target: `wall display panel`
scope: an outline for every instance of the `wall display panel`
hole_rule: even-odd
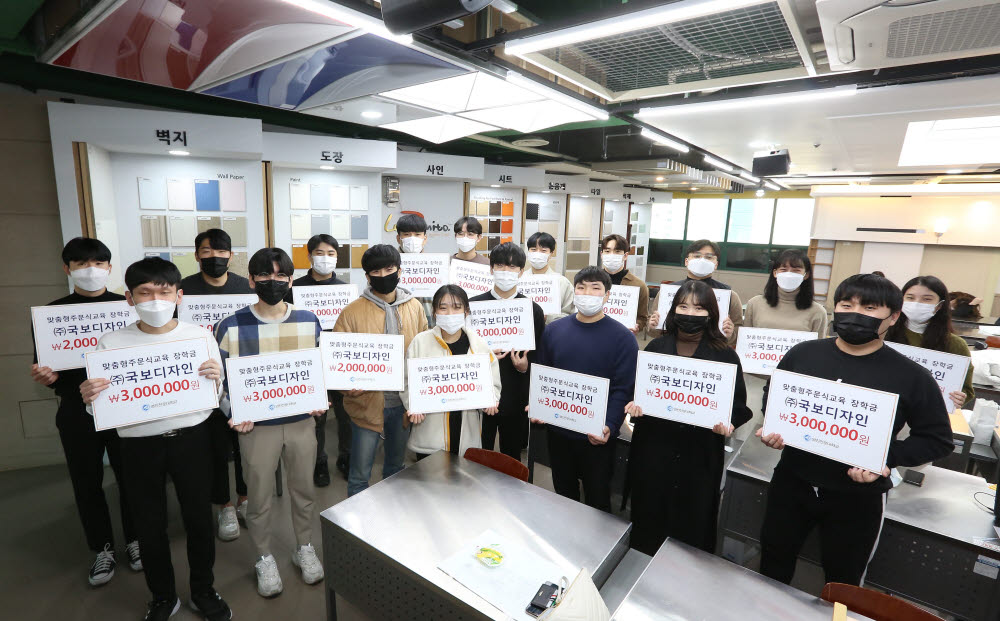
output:
[[[309,185],[302,183],[291,183],[288,185],[289,191],[289,208],[292,210],[307,210],[311,208],[310,201],[310,189]]]
[[[238,275],[249,278],[248,271],[249,253],[244,251],[238,251],[233,253],[230,263],[230,271]]]
[[[596,265],[599,245],[599,224],[601,216],[602,200],[596,198],[572,196],[569,203],[569,211],[567,219],[567,249],[565,275],[571,279],[579,269],[588,265]]]
[[[352,237],[351,228],[351,217],[350,212],[331,212],[330,234],[336,239],[349,239]]]
[[[171,261],[176,265],[182,276],[186,276],[199,272],[199,267],[193,250],[188,252],[170,252]]]
[[[290,216],[290,236],[292,240],[308,240],[311,235],[311,215],[307,213],[292,213]]]
[[[221,217],[213,216],[198,216],[196,219],[197,231],[199,234],[210,229],[222,229],[222,221]]]
[[[245,181],[241,179],[219,179],[219,189],[221,210],[225,212],[246,212],[246,190]]]
[[[351,244],[344,244],[339,247],[337,258],[336,269],[341,270],[349,270],[351,267]]]
[[[612,234],[618,234],[624,236],[628,235],[628,202],[605,200],[604,207],[604,215],[602,232],[602,236],[606,236]]]
[[[219,180],[194,179],[195,195],[196,211],[221,211],[219,187]]]
[[[166,217],[161,215],[143,215],[140,222],[143,247],[151,248],[168,246],[166,221]]]
[[[345,185],[330,185],[330,207],[335,210],[342,210],[349,211],[351,208],[351,196],[350,187]]]
[[[352,215],[350,223],[351,237],[353,239],[367,239],[368,221],[368,215]]]
[[[350,251],[351,261],[351,269],[358,269],[362,268],[362,257],[365,251],[369,248],[369,244],[365,243],[360,244],[352,244]]]
[[[167,209],[166,200],[166,193],[163,179],[155,179],[147,177],[138,177],[137,181],[139,208],[145,210],[163,211]]]
[[[194,216],[174,216],[172,215],[168,217],[168,223],[169,243],[171,247],[194,247],[194,240],[198,232],[197,221]]]
[[[195,207],[195,195],[193,179],[177,178],[168,178],[166,182],[167,196],[167,208],[172,211],[194,211]]]
[[[402,212],[418,212],[424,217],[428,225],[428,240],[424,251],[428,253],[441,253],[454,254],[457,250],[455,243],[453,225],[463,214],[465,189],[462,181],[442,179],[429,179],[410,177],[399,177],[400,201],[394,206],[386,208],[386,212],[377,218],[379,227],[383,229],[382,243],[397,244],[395,226]]]
[[[331,206],[331,193],[330,186],[326,184],[310,184],[310,207],[314,210],[328,211]]]
[[[351,185],[349,191],[349,197],[350,209],[353,211],[368,211],[368,200],[369,188],[365,185]]]
[[[233,247],[247,247],[248,239],[247,221],[245,217],[234,217],[222,217],[221,226],[222,230],[226,231],[230,235]]]
[[[557,242],[555,257],[549,264],[556,271],[562,273],[565,264],[564,257],[567,245],[563,242],[564,237],[566,206],[566,194],[550,192],[528,192],[525,219],[525,231],[524,238],[526,242],[529,237],[536,232],[542,232],[550,234]],[[535,208],[530,207],[535,204]]]
[[[484,227],[484,233],[487,237],[486,252],[490,251],[498,245],[507,241],[514,241],[519,243],[521,239],[521,215],[524,207],[523,192],[520,188],[506,187],[497,188],[470,186],[468,212],[473,213],[478,212],[483,204],[487,205],[489,215],[483,218],[487,223]]]
[[[631,253],[628,259],[628,268],[645,281],[647,273],[647,262],[646,255],[649,247],[652,213],[657,203],[651,204],[632,204],[629,213],[629,218],[632,225],[633,240],[631,244]]]
[[[330,217],[329,213],[322,214],[318,213],[313,213],[311,216],[311,236],[309,237],[322,234],[329,234],[330,230]]]
[[[307,246],[307,245],[303,243],[301,244],[291,244],[291,256],[295,270],[307,270],[311,268]],[[338,261],[338,268],[339,266],[339,259]]]

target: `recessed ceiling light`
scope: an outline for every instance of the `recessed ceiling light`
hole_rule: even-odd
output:
[[[320,169],[325,170],[334,170],[335,168],[334,166],[328,165],[322,165],[321,164]]]
[[[548,190],[543,190],[542,193],[550,193],[550,191]]]
[[[171,155],[180,156],[186,156],[190,155],[190,152],[185,150],[170,150],[167,152]]]
[[[698,189],[697,187],[694,187],[690,188],[690,191],[697,191]]]
[[[661,176],[658,176],[654,179],[658,182],[661,182],[665,180],[665,177]]]
[[[975,166],[1000,161],[1000,115],[913,122],[908,124],[897,166],[952,166],[971,165]]]
[[[378,119],[382,117],[383,113],[379,111],[375,110],[365,110],[361,112],[361,117],[368,119]]]
[[[496,184],[491,184],[490,187],[493,188],[497,188],[501,187],[500,185]]]
[[[962,174],[964,170],[960,169],[948,169],[950,170],[946,170],[946,174],[951,175],[955,175]]]
[[[765,191],[763,189],[759,189],[755,191],[755,196],[759,198],[759,197],[763,197],[765,195]]]

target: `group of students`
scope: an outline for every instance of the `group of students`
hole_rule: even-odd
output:
[[[900,394],[893,433],[908,425],[910,436],[892,442],[885,472],[862,471],[785,445],[772,434],[760,439],[783,453],[771,484],[762,538],[762,573],[789,582],[799,548],[812,526],[820,525],[824,567],[829,580],[859,584],[879,533],[890,467],[924,464],[952,451],[951,431],[938,387],[926,370],[883,344],[884,338],[963,354],[964,342],[951,334],[947,289],[934,277],[915,278],[901,291],[887,279],[872,275],[851,276],[834,293],[834,338],[826,338],[827,311],[813,301],[812,266],[802,251],[786,250],[775,259],[763,294],[748,301],[745,315],[735,290],[723,324],[713,289],[730,289],[712,277],[719,265],[719,245],[706,239],[692,243],[685,256],[686,273],[659,330],[660,313],[648,313],[647,285],[627,270],[628,243],[622,236],[610,235],[601,242],[601,267],[585,267],[570,281],[551,268],[557,242],[547,233],[532,234],[524,249],[513,243],[499,244],[485,258],[474,250],[483,233],[477,218],[461,218],[454,226],[457,250],[452,259],[490,264],[494,289],[471,299],[461,287],[444,284],[426,304],[399,285],[403,252],[421,252],[426,244],[426,222],[412,213],[397,221],[397,247],[380,243],[367,249],[361,261],[367,284],[360,297],[342,310],[333,331],[402,335],[408,358],[488,353],[496,405],[485,409],[422,414],[409,412],[406,391],[330,391],[338,428],[338,468],[347,478],[349,496],[368,488],[380,440],[384,445],[383,479],[403,469],[406,448],[421,458],[440,449],[462,455],[468,447],[493,448],[498,435],[500,452],[520,460],[531,421],[546,433],[555,491],[594,507],[610,512],[615,440],[628,414],[634,423],[629,467],[632,495],[633,546],[652,555],[667,536],[714,551],[725,438],[752,418],[738,356],[732,348],[740,326],[813,331],[820,339],[799,344],[787,353],[777,368]],[[316,487],[330,483],[323,444],[326,410],[255,423],[233,424],[229,417],[223,368],[226,358],[318,347],[321,326],[315,315],[290,304],[292,287],[343,283],[334,276],[338,243],[329,235],[317,235],[308,242],[311,269],[293,282],[294,265],[283,249],[263,248],[250,257],[249,280],[228,271],[232,243],[222,230],[201,233],[195,243],[201,272],[183,279],[172,262],[147,256],[125,270],[125,297],[106,291],[111,253],[98,239],[75,238],[66,245],[62,259],[75,291],[52,304],[77,304],[127,299],[140,321],[100,338],[99,350],[206,336],[204,329],[175,319],[182,296],[256,292],[259,301],[218,322],[200,375],[218,386],[221,408],[105,431],[96,431],[87,408],[111,382],[86,376],[82,369],[57,372],[33,364],[32,377],[61,396],[57,421],[88,546],[98,554],[88,577],[94,586],[111,580],[116,565],[110,515],[102,488],[104,450],[120,485],[126,551],[131,569],[144,572],[152,596],[145,619],[166,619],[179,608],[166,531],[166,477],[173,479],[186,532],[192,606],[209,619],[230,619],[232,612],[213,587],[214,536],[227,541],[239,535],[239,520],[245,521],[254,547],[258,593],[270,598],[283,590],[272,538],[274,472],[283,456],[296,545],[290,559],[310,585],[324,578],[311,538]],[[638,344],[635,335],[648,325],[656,335],[646,351],[732,364],[738,367],[730,422],[706,429],[647,415],[633,400]],[[586,435],[534,421],[527,403],[531,363],[609,379],[609,391],[602,435]],[[518,298],[517,281],[526,273],[555,276],[561,294],[560,312],[548,316],[532,301],[536,344],[534,351],[494,351],[466,324],[471,302]],[[638,322],[631,330],[603,313],[612,285],[640,288]],[[228,461],[232,455],[236,471],[236,504],[230,495]],[[973,397],[970,385],[949,397],[956,406]],[[220,507],[213,527],[212,503]]]

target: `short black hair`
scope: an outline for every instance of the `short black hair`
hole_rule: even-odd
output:
[[[339,250],[339,245],[336,239],[332,236],[328,234],[317,234],[310,238],[307,243],[307,250],[310,255],[319,245],[324,243],[332,246],[335,250]]]
[[[576,273],[573,283],[574,287],[582,282],[601,282],[606,292],[610,291],[611,285],[611,280],[606,271],[595,266],[587,266]]]
[[[888,307],[893,314],[902,309],[902,292],[894,283],[886,278],[872,274],[857,274],[847,278],[837,286],[834,296],[834,303],[836,304],[844,300],[850,300],[857,299],[862,304]]]
[[[446,295],[451,295],[461,302],[467,315],[470,310],[470,304],[467,292],[457,285],[449,284],[441,286],[435,293],[432,299],[432,309],[436,309],[437,306]]]
[[[294,265],[292,260],[289,256],[283,249],[274,247],[260,249],[253,254],[248,263],[248,274],[251,280],[258,274],[273,274],[274,267],[274,263],[278,263],[278,271],[290,277],[294,272]]]
[[[615,250],[624,250],[627,255],[630,249],[628,242],[623,235],[616,234],[610,234],[601,241],[600,250],[603,251],[611,240],[615,242]]]
[[[399,251],[393,246],[386,244],[377,244],[368,248],[363,255],[361,261],[363,271],[367,274],[391,266],[395,266],[398,270],[401,266],[401,259]]]
[[[721,251],[720,247],[716,242],[706,239],[700,239],[702,240],[697,240],[689,244],[685,252],[685,258],[690,255],[701,250],[704,246],[710,246],[718,259],[721,255]]]
[[[125,284],[128,290],[132,291],[139,286],[149,283],[159,285],[178,286],[181,281],[181,275],[175,264],[160,257],[146,257],[131,264],[127,269],[124,276]]]
[[[523,249],[518,245],[512,242],[506,242],[496,246],[490,251],[489,258],[491,268],[498,265],[503,266],[513,266],[523,270],[526,264],[526,255]]]
[[[556,240],[551,234],[544,232],[536,232],[529,237],[526,243],[527,248],[538,247],[546,248],[554,253],[556,248]]]
[[[425,220],[421,215],[409,213],[401,216],[397,222],[396,227],[397,234],[408,233],[426,233],[427,229],[427,224]]]
[[[467,232],[477,235],[483,235],[482,223],[477,218],[470,216],[466,216],[457,220],[454,225],[454,234],[459,234],[464,226]]]
[[[213,228],[204,231],[198,234],[195,239],[195,251],[197,251],[203,241],[208,240],[210,248],[214,250],[228,251],[232,251],[232,241],[230,235],[221,229]]]
[[[64,264],[68,266],[71,261],[85,262],[91,260],[110,262],[112,257],[111,251],[104,243],[97,239],[82,237],[77,237],[70,240],[64,247],[62,251],[62,260]]]

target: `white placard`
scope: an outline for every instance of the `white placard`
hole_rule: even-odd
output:
[[[467,355],[407,359],[407,388],[410,413],[430,413],[482,409],[497,406],[497,400],[494,392],[491,366],[489,354],[471,354]]]
[[[101,430],[148,422],[218,407],[218,394],[215,381],[202,378],[198,372],[199,367],[210,358],[206,337],[89,352],[86,356],[87,379],[104,378],[111,382],[109,388],[100,393],[92,406],[95,428]]]
[[[529,351],[535,349],[535,334],[531,300],[524,298],[516,299],[470,302],[470,314],[467,320],[467,325],[486,341],[492,351]]]
[[[885,345],[891,347],[922,366],[930,372],[942,392],[947,412],[951,412],[954,408],[949,396],[950,392],[962,391],[971,361],[971,357],[885,341]]]
[[[559,369],[534,363],[531,367],[531,375],[529,395],[529,418],[538,420],[574,431],[601,437],[606,423],[607,402],[610,383],[608,379]]]
[[[884,469],[893,431],[898,395],[781,370],[775,370],[770,380],[763,434],[779,433],[787,445],[849,465],[880,473]]]
[[[660,321],[657,328],[662,329],[668,313],[672,305],[673,299],[681,285],[671,285],[661,285],[659,293],[657,296],[657,310],[660,315]],[[723,323],[729,315],[729,311],[731,295],[731,290],[725,289],[713,289],[719,308],[719,329],[722,330]]]
[[[731,421],[732,405],[735,388],[737,366],[733,364],[642,351],[638,353],[634,401],[643,409],[643,415],[667,419],[700,427],[711,428],[720,422],[728,425]]]
[[[99,338],[105,333],[120,329],[138,320],[135,310],[124,300],[118,301],[31,307],[34,338],[39,367],[48,367],[55,371],[85,367],[85,354],[95,350]]]
[[[639,298],[641,291],[639,287],[623,285],[612,285],[608,300],[604,306],[604,313],[609,317],[621,323],[631,331],[637,326]]]
[[[329,404],[324,383],[322,354],[319,347],[252,356],[230,357],[226,359],[226,371],[232,419],[234,423],[254,422],[286,417],[327,409]]]
[[[452,261],[450,266],[449,282],[460,287],[466,291],[470,298],[487,292],[493,289],[494,284],[490,266],[466,261]]]
[[[743,372],[770,376],[787,351],[797,344],[801,342],[817,339],[819,333],[813,332],[747,327],[740,327],[736,348],[736,352],[740,356]]]
[[[254,294],[225,294],[221,295],[184,295],[180,305],[177,310],[179,321],[199,325],[212,333],[218,322],[239,310],[258,302],[258,296]]]
[[[561,312],[561,295],[558,284],[554,276],[547,276],[526,274],[518,280],[518,292],[539,305],[545,315],[557,314]]]
[[[325,383],[327,390],[349,390],[354,389],[400,391],[404,389],[404,335],[394,335],[330,332],[323,332],[320,336],[320,347],[322,352]]]
[[[296,308],[313,312],[319,320],[323,330],[331,330],[345,307],[358,298],[358,288],[356,284],[344,284],[342,285],[323,285],[292,287],[293,303]]]
[[[401,264],[399,285],[409,290],[414,297],[432,297],[441,286],[449,283],[449,272],[450,256],[445,253],[402,253],[401,258]]]

